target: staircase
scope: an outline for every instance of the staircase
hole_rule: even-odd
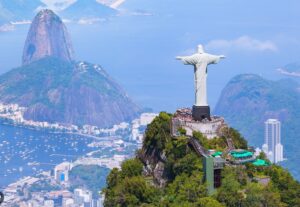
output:
[[[208,157],[208,154],[206,149],[200,144],[198,140],[192,137],[189,138],[189,143],[194,149],[198,155],[199,156]]]

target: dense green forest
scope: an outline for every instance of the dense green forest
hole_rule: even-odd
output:
[[[99,196],[98,191],[99,193],[99,189],[103,187],[105,183],[105,178],[104,180],[105,175],[107,175],[109,171],[109,169],[95,165],[79,165],[75,167],[70,171],[70,189],[73,190],[76,188],[79,188],[83,186],[93,192],[93,197],[97,197]]]
[[[161,113],[147,128],[142,149],[138,151],[135,158],[126,161],[122,164],[121,169],[113,169],[107,178],[107,186],[104,191],[105,195],[105,207],[131,207],[135,206],[148,207],[153,207],[157,206],[166,207],[246,207],[295,207],[300,206],[300,184],[283,168],[275,165],[261,166],[255,166],[251,163],[236,166],[228,165],[222,170],[222,182],[221,187],[217,188],[212,195],[207,192],[207,186],[204,180],[203,163],[201,159],[188,144],[188,138],[185,134],[185,130],[181,130],[181,136],[173,138],[170,134],[170,120],[172,115],[165,113]],[[226,146],[225,137],[219,137],[209,140],[199,133],[195,133],[194,136],[206,149],[213,149],[224,150]],[[244,149],[248,148],[246,140],[234,129],[230,129],[233,141],[236,148]],[[262,153],[259,158],[266,159]]]

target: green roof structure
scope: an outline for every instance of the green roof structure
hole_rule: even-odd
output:
[[[252,164],[256,166],[268,166],[269,164],[264,160],[260,159],[256,159]]]
[[[220,151],[218,151],[214,153],[211,155],[214,157],[222,156],[223,153]]]
[[[234,151],[230,152],[231,156],[236,159],[241,159],[249,157],[252,157],[253,155],[253,153],[249,151],[245,150],[241,151]]]

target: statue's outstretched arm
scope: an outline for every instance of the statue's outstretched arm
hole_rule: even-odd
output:
[[[177,55],[176,60],[182,60],[186,57],[182,56],[178,56]]]
[[[193,65],[197,64],[194,58],[190,56],[177,56],[176,58],[177,60],[181,60],[184,64],[189,65]]]

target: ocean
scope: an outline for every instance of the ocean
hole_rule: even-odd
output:
[[[0,189],[9,184],[16,181],[20,178],[26,176],[31,176],[39,173],[42,171],[48,171],[54,169],[54,166],[64,161],[74,161],[79,157],[101,148],[88,147],[88,144],[94,141],[92,138],[78,135],[66,134],[56,134],[43,131],[29,129],[7,125],[0,124]],[[106,151],[103,148],[101,156],[112,152]],[[37,166],[36,163],[40,163]]]

